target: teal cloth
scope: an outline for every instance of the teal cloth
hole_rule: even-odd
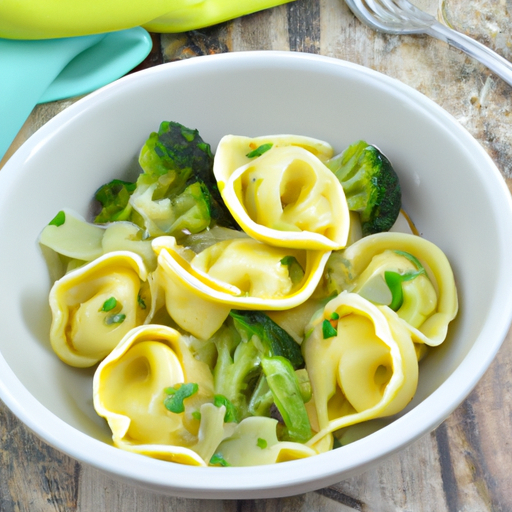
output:
[[[88,93],[121,77],[141,62],[150,52],[152,45],[151,36],[140,26],[123,31],[78,37],[44,40],[18,40],[0,39],[0,159],[4,154],[36,104],[72,97]]]

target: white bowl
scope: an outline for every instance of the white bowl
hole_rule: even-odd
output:
[[[128,76],[78,102],[44,125],[11,159],[0,173],[0,354],[0,398],[34,432],[52,446],[115,477],[150,489],[184,497],[205,498],[256,498],[284,496],[320,488],[360,473],[434,429],[464,400],[490,364],[506,334],[512,318],[512,207],[509,193],[497,168],[476,141],[446,112],[415,90],[373,71],[342,61],[305,54],[273,52],[254,52],[209,56],[160,66]],[[442,248],[454,266],[460,299],[460,312],[447,341],[421,364],[419,388],[414,400],[403,414],[384,428],[352,444],[317,457],[270,466],[246,468],[197,468],[177,465],[121,451],[109,445],[110,433],[104,421],[95,415],[92,405],[91,370],[78,370],[62,364],[49,347],[50,314],[47,297],[51,282],[36,240],[42,228],[64,206],[86,214],[90,198],[97,187],[115,177],[128,178],[133,173],[139,148],[162,120],[174,120],[198,130],[213,149],[223,135],[230,133],[251,136],[282,133],[302,134],[326,140],[339,150],[362,138],[378,146],[390,157],[402,182],[404,206],[424,236]]]

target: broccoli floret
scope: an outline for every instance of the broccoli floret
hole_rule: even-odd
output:
[[[154,200],[179,194],[184,190],[191,177],[195,181],[202,181],[208,176],[213,165],[213,158],[209,144],[205,143],[196,130],[192,130],[174,122],[162,122],[157,132],[152,132],[141,150],[139,158],[139,163],[144,172],[138,180],[146,185],[157,183],[157,187],[154,192]]]
[[[260,311],[243,311],[231,310],[230,315],[234,320],[234,325],[244,340],[249,340],[256,336],[260,344],[263,355],[268,356],[282,356],[289,360],[295,369],[303,368],[305,364],[300,347],[291,336],[267,315]]]
[[[115,179],[98,190],[95,196],[103,208],[94,222],[101,223],[119,220],[128,220],[144,228],[148,238],[166,234],[178,237],[192,233],[197,233],[216,224],[237,229],[238,227],[222,200],[213,175],[213,158],[209,144],[205,143],[196,130],[192,130],[174,122],[162,122],[158,131],[151,134],[142,148],[139,157],[139,163],[143,171],[134,184]]]
[[[210,212],[212,199],[208,189],[203,182],[199,181],[190,185],[178,196],[171,200],[171,205],[176,219],[169,229],[169,233],[198,233],[209,227],[211,216]]]
[[[395,222],[399,214],[401,206],[401,190],[399,180],[389,160],[374,146],[364,141],[358,141],[326,163],[327,167],[334,173],[342,185],[346,195],[349,209],[359,213],[361,219],[363,236],[389,230]]]
[[[299,346],[289,335],[262,312],[246,311],[232,311],[227,322],[216,334],[213,339],[217,349],[217,360],[213,371],[216,394],[225,398],[233,405],[237,422],[251,415],[269,415],[272,404],[276,405],[285,423],[283,436],[287,439],[303,442],[311,437],[311,429],[304,403],[305,399],[303,389],[306,385],[304,376],[305,370],[300,370],[298,374],[295,369],[305,366]]]
[[[252,341],[243,341],[240,335],[232,323],[228,322],[216,334],[213,340],[217,349],[217,360],[213,371],[215,387],[215,394],[223,396],[231,402],[235,409],[236,420],[239,421],[248,416],[248,406],[252,392],[261,374],[261,353]]]
[[[129,200],[136,187],[137,184],[117,179],[115,179],[99,188],[95,194],[95,199],[101,204],[102,209],[95,219],[95,223],[104,223],[114,221],[126,220],[130,217],[132,209],[129,204]]]

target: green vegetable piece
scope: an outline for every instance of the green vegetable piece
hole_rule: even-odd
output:
[[[287,332],[274,322],[265,313],[258,311],[253,311],[231,310],[230,315],[234,320],[234,325],[244,340],[250,340],[253,336],[257,337],[262,346],[263,351],[265,356],[282,356],[288,359],[295,369],[304,367],[304,360],[299,345]]]
[[[216,334],[213,339],[217,350],[216,362],[213,370],[215,390],[215,394],[225,396],[236,408],[236,418],[240,421],[248,415],[248,405],[251,394],[261,373],[261,353],[252,341],[243,341],[235,328],[231,325],[224,325]]]
[[[194,171],[202,173],[209,168],[213,158],[209,145],[205,144],[198,131],[184,126],[179,123],[163,121],[160,125],[158,132],[151,133],[141,151],[139,161],[145,175],[154,179],[166,175],[171,171],[174,181],[171,186],[179,192],[183,191],[188,179],[193,175]]]
[[[191,412],[193,413],[191,414],[193,418],[199,421],[201,420],[201,415],[200,411],[193,411],[195,412]]]
[[[120,324],[126,319],[126,315],[124,314],[112,314],[114,315],[110,315],[105,318],[105,324],[107,325]]]
[[[216,362],[213,370],[215,390],[215,395],[223,395],[232,403],[236,412],[236,420],[240,421],[251,415],[269,416],[271,406],[274,401],[274,395],[270,389],[263,374],[261,359],[267,357],[279,356],[287,359],[293,369],[304,368],[304,361],[299,346],[293,338],[262,312],[240,311],[232,310],[228,319],[224,325],[214,336],[212,340],[217,350]]]
[[[338,320],[340,318],[338,313],[337,312],[333,312],[332,314],[331,312],[330,319],[333,320]]]
[[[222,456],[222,455],[217,453],[212,456],[210,460],[210,464],[216,466],[229,467],[230,465]]]
[[[143,298],[142,298],[139,293],[137,297],[137,302],[140,308],[144,310],[147,307],[145,302]]]
[[[294,256],[286,256],[280,260],[282,265],[288,266],[288,270],[290,278],[294,286],[295,286],[301,283],[303,279],[305,274],[304,270],[297,260]]]
[[[55,217],[50,221],[48,225],[60,226],[64,224],[66,216],[64,211],[59,211]]]
[[[133,222],[145,230],[145,236],[151,238],[165,234],[176,236],[191,233],[197,233],[215,224],[241,230],[223,202],[213,172],[213,157],[209,144],[205,143],[196,130],[190,129],[178,123],[168,121],[161,123],[158,132],[151,133],[141,150],[139,157],[139,163],[143,171],[134,183],[116,179],[104,185],[96,192],[95,197],[102,207],[100,212],[95,219],[96,224],[123,220]]]
[[[301,369],[295,371],[298,381],[303,401],[306,403],[312,398],[312,388],[308,373],[305,368]]]
[[[117,179],[115,179],[104,185],[97,190],[95,194],[95,198],[100,204],[102,208],[99,214],[94,219],[94,223],[103,223],[115,221],[128,220],[132,210],[129,204],[129,200],[136,187],[137,184]]]
[[[268,444],[266,440],[262,438],[258,438],[257,442],[257,446],[262,449],[264,449],[266,448]]]
[[[311,438],[312,433],[308,415],[304,403],[302,396],[299,382],[296,374],[290,362],[286,358],[279,356],[262,359],[262,368],[267,380],[268,385],[273,394],[275,403],[283,419],[286,426],[287,436],[291,441],[304,442]]]
[[[399,310],[403,303],[403,292],[402,283],[414,279],[420,275],[428,276],[425,269],[417,258],[409,253],[398,250],[394,252],[405,257],[415,265],[418,271],[409,271],[402,274],[392,271],[386,271],[384,274],[384,279],[392,294],[392,300],[389,306],[392,310],[397,311]]]
[[[393,251],[399,255],[403,256],[416,266],[417,270],[421,272],[423,274],[427,276],[426,271],[420,261],[413,255],[405,251],[397,250]]]
[[[139,162],[144,172],[137,181],[137,187],[146,188],[152,185],[157,184],[153,194],[153,201],[168,197],[172,200],[178,196],[190,185],[197,182],[202,183],[207,189],[211,197],[208,199],[211,218],[217,224],[239,230],[240,228],[225,205],[220,194],[213,172],[213,157],[210,146],[200,136],[197,130],[187,128],[179,123],[166,121],[161,123],[159,130],[151,134],[144,145],[140,153]]]
[[[397,311],[402,306],[403,302],[403,291],[402,286],[403,276],[396,272],[390,271],[386,271],[384,275],[386,283],[390,290],[392,295],[392,300],[389,306],[392,310]]]
[[[225,406],[226,412],[224,418],[225,423],[238,423],[237,416],[237,412],[236,408],[231,401],[222,395],[214,395],[214,405],[217,407]]]
[[[169,234],[175,236],[179,236],[183,234],[194,234],[202,231],[209,227],[212,218],[211,213],[211,205],[213,200],[209,191],[205,184],[199,181],[190,185],[179,195],[171,201],[173,213],[176,220],[168,229]]]
[[[343,187],[350,210],[359,213],[362,225],[362,231],[364,236],[374,233],[388,231],[396,221],[401,207],[401,189],[398,177],[389,160],[374,146],[364,141],[358,141],[326,163],[327,167],[333,171]]]
[[[332,337],[337,336],[337,329],[333,327],[330,321],[326,319],[325,318],[322,324],[322,329],[323,339],[327,339]]]
[[[100,311],[106,312],[110,311],[116,307],[117,305],[117,301],[115,297],[110,297],[110,298],[106,300],[103,304],[102,309],[101,307]]]
[[[178,387],[174,387],[166,388],[165,391],[168,395],[164,400],[164,404],[167,410],[178,414],[183,413],[185,409],[184,400],[198,392],[198,383],[184,383]]]
[[[249,414],[256,416],[270,416],[270,409],[274,401],[273,395],[267,383],[265,376],[262,374],[253,392],[249,403],[248,410]]]
[[[267,143],[261,145],[246,155],[248,158],[252,158],[260,156],[272,148],[273,144],[271,143]]]

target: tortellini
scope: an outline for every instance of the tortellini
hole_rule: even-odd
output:
[[[337,250],[346,245],[350,227],[350,215],[342,186],[335,176],[314,153],[325,156],[331,154],[331,148],[323,147],[321,141],[291,136],[259,139],[249,139],[245,137],[226,136],[220,143],[214,163],[214,171],[223,199],[238,223],[251,237],[271,245],[294,248],[321,250]],[[251,157],[250,148],[257,145],[256,155]],[[258,148],[267,148],[260,156]]]
[[[56,216],[43,230],[39,238],[39,243],[69,258],[84,261],[91,261],[103,254],[102,241],[105,231],[102,227],[86,222],[81,216],[70,210],[64,209],[59,212]]]
[[[415,235],[389,232],[367,236],[350,246],[337,256],[338,277],[344,289],[356,292],[375,303],[390,306],[410,329],[415,342],[437,347],[446,337],[448,325],[456,316],[458,309],[457,293],[453,273],[447,257],[435,244]]]
[[[406,408],[417,390],[419,361],[429,347],[441,344],[458,309],[454,275],[444,252],[419,236],[405,213],[392,229],[409,231],[363,235],[359,212],[349,211],[342,184],[326,164],[335,154],[328,142],[293,134],[252,137],[229,135],[222,138],[212,160],[209,146],[199,138],[208,165],[199,171],[187,153],[198,132],[179,127],[165,165],[181,167],[178,173],[155,176],[168,184],[179,177],[185,186],[196,175],[207,216],[198,215],[194,205],[186,212],[191,225],[183,222],[170,198],[153,198],[156,184],[146,185],[121,198],[114,196],[115,206],[134,208],[133,222],[113,220],[98,227],[69,210],[62,210],[43,231],[39,241],[56,279],[50,293],[52,347],[62,361],[77,368],[98,365],[93,378],[93,408],[109,424],[114,445],[127,451],[167,461],[196,466],[257,466],[311,457],[361,437]]]
[[[329,252],[307,251],[269,246],[250,238],[233,239],[217,243],[196,254],[177,245],[174,237],[159,237],[153,241],[153,247],[158,254],[159,278],[166,293],[166,304],[169,314],[179,326],[201,339],[207,339],[215,333],[233,308],[261,310],[280,310],[290,308],[302,303],[312,294],[320,280]]]
[[[119,342],[130,329],[145,322],[152,309],[152,299],[147,270],[141,258],[132,252],[117,251],[102,256],[87,264],[69,273],[54,283],[50,293],[49,300],[52,313],[52,323],[50,333],[50,341],[55,352],[67,364],[78,367],[89,367],[101,361]]]
[[[266,417],[248,417],[238,424],[232,435],[224,440],[214,452],[232,466],[253,466],[277,463],[309,457],[318,454],[316,450],[304,444],[295,442],[279,441],[276,434],[277,420]]]
[[[329,302],[308,328],[308,335],[302,345],[313,393],[312,427],[318,432],[307,444],[312,445],[333,432],[353,424],[380,417],[392,415],[402,410],[411,400],[416,390],[418,378],[418,362],[410,333],[389,308],[374,305],[356,293],[342,292],[339,296]]]
[[[133,329],[103,361],[96,370],[93,383],[94,405],[98,414],[106,419],[112,431],[114,445],[127,450],[160,459],[192,465],[206,466],[221,441],[232,433],[234,425],[224,423],[225,407],[213,406],[213,378],[206,364],[196,360],[192,355],[183,336],[170,327],[150,324]],[[197,383],[197,392],[186,399],[187,405],[182,412],[172,412],[165,407],[166,388],[177,388],[186,383]]]
[[[214,172],[216,176],[223,176],[228,177],[237,169],[245,165],[251,161],[251,157],[247,156],[252,152],[270,143],[274,147],[287,147],[291,146],[298,147],[305,149],[324,162],[332,158],[334,154],[334,150],[331,145],[326,142],[306,136],[290,135],[275,135],[255,137],[254,138],[234,135],[227,135],[222,138],[215,152],[214,167]]]
[[[132,222],[120,221],[111,223],[106,226],[100,226],[88,222],[74,211],[67,209],[63,209],[57,215],[43,230],[39,238],[39,243],[57,254],[50,255],[46,250],[47,259],[56,280],[68,271],[93,260],[108,252],[121,251],[131,251],[142,257],[146,266],[150,271],[156,269],[156,257],[153,251],[149,240],[143,240],[143,230]],[[62,255],[61,261],[56,255]]]

